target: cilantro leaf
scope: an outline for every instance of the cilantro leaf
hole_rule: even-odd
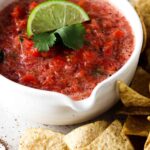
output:
[[[85,28],[84,27],[82,24],[73,24],[75,25],[66,26],[56,30],[56,31],[49,33],[51,32],[46,32],[38,34],[36,34],[33,36],[33,40],[35,44],[35,47],[39,49],[37,50],[40,52],[45,52],[49,51],[49,48],[55,46],[53,45],[57,42],[55,41],[58,40],[56,34],[58,34],[62,40],[64,45],[68,47],[69,48],[74,49],[74,50],[82,48],[82,47],[84,43]]]
[[[39,49],[37,50],[40,52],[46,51],[49,51],[49,48],[52,47],[53,47],[54,43],[55,45],[56,39],[55,35],[56,34],[52,33],[44,32],[46,33],[35,34],[33,38],[34,44],[35,42],[35,47]]]
[[[75,49],[80,49],[83,45],[84,41],[85,29],[83,25],[81,24],[73,24],[75,25],[67,26],[63,27],[55,31],[55,33],[59,34],[59,35],[61,38],[65,46],[66,46],[72,49],[77,50]]]

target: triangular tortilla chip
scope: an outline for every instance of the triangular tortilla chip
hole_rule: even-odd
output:
[[[124,124],[122,132],[127,135],[142,136],[148,136],[148,135],[150,131],[150,122],[145,118],[147,117],[136,116],[132,117],[134,116],[129,116]]]
[[[131,88],[140,94],[146,97],[150,98],[149,86],[150,80],[150,74],[148,73],[140,67],[139,66],[135,74],[135,75],[131,84]]]
[[[109,124],[105,121],[96,121],[98,122],[88,124],[80,127],[67,134],[64,138],[65,143],[67,144],[70,150],[81,149],[86,146],[88,145],[104,131],[108,125]]]
[[[20,140],[19,149],[20,150],[45,150],[43,149],[52,150],[66,150],[68,149],[66,145],[63,141],[63,137],[65,136],[59,133],[56,133],[49,130],[43,129],[28,129],[21,138]]]
[[[131,143],[127,137],[128,136],[126,136],[121,132],[122,128],[122,126],[120,122],[116,120],[116,121],[113,122],[100,136],[93,141],[90,145],[83,149],[81,150],[134,150],[134,149]]]
[[[129,115],[138,116],[136,115],[140,116],[142,115],[146,116],[150,115],[150,107],[144,107],[146,108],[142,107],[121,107],[116,113],[116,114],[121,115]]]
[[[118,81],[117,84],[119,92],[120,97],[123,104],[127,107],[150,107],[150,99],[138,93],[125,84],[123,81]]]

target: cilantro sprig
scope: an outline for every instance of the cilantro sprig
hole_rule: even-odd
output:
[[[33,38],[34,44],[35,42],[35,47],[38,48],[39,53],[40,52],[45,51],[45,52],[49,51],[49,48],[54,46],[55,42],[56,42],[56,38],[54,33],[50,33],[46,32],[45,33],[35,34]]]
[[[58,34],[62,41],[65,46],[74,50],[82,48],[82,47],[84,43],[84,37],[86,32],[85,31],[85,26],[84,28],[83,24],[79,23],[80,24],[76,24],[68,26],[63,27],[52,32],[48,32],[37,34],[36,33],[33,37],[33,40],[35,44],[35,46],[39,51],[40,52],[45,52],[49,51],[49,49],[55,45],[58,39],[56,35]]]

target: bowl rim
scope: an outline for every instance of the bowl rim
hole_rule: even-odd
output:
[[[139,51],[141,51],[143,42],[143,31],[141,22],[139,17],[137,13],[133,7],[131,5],[129,1],[125,0],[122,1],[126,3],[127,3],[128,7],[134,11],[135,15],[136,16],[138,20],[137,20],[140,27],[140,31],[139,31],[141,35],[139,38],[140,38],[140,42],[138,43],[137,43],[135,39],[134,42],[135,40],[134,44],[134,48],[132,53],[130,57],[124,65],[116,72],[111,76],[102,81],[103,82],[98,83],[92,91],[90,96],[87,98],[81,100],[75,101],[77,100],[74,100],[67,95],[59,93],[59,92],[52,91],[48,91],[34,88],[23,85],[19,83],[13,81],[7,78],[1,74],[0,75],[0,79],[1,77],[3,81],[4,80],[8,82],[17,88],[21,89],[25,91],[29,91],[36,94],[40,94],[40,93],[42,94],[57,95],[61,96],[68,100],[73,102],[74,103],[81,103],[86,100],[91,99],[91,97],[95,96],[95,94],[100,87],[107,83],[112,81],[117,78],[117,77],[121,75],[122,72],[128,68],[128,67],[132,62],[132,61],[136,56],[138,52],[135,48],[136,44],[138,44],[139,49]],[[114,0],[105,0],[107,1],[112,5],[113,5],[112,2]],[[113,6],[117,9],[119,9],[115,6]],[[128,20],[129,24],[131,23]],[[131,28],[132,29],[133,29],[132,25]],[[123,12],[122,15],[124,16]],[[135,36],[134,32],[133,35]],[[119,11],[120,13],[120,10]]]

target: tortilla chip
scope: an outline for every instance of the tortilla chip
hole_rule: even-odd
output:
[[[119,90],[119,94],[122,102],[126,107],[150,107],[150,99],[138,93],[125,84],[123,81],[118,81],[117,84]]]
[[[85,125],[74,130],[66,135],[64,138],[65,143],[67,144],[70,150],[81,149],[84,147],[88,145],[100,135],[101,135],[104,130],[105,130],[108,125],[109,124],[105,121],[97,121],[97,122]]]
[[[121,132],[122,130],[122,126],[120,122],[116,120],[116,121],[113,122],[102,134],[93,141],[90,145],[83,149],[81,150],[134,150],[134,149],[128,138]]]
[[[144,150],[150,150],[150,133],[149,135],[144,146]]]
[[[122,107],[115,113],[118,115],[124,115],[139,116],[146,116],[150,115],[150,109],[148,106],[147,108],[141,107]]]
[[[63,141],[63,137],[65,136],[59,133],[56,133],[49,130],[43,129],[29,129],[27,130],[26,130],[25,134],[21,137],[19,146],[19,150],[45,150],[43,149],[52,150],[66,150],[68,149],[66,145]]]
[[[135,75],[131,84],[131,88],[140,94],[146,97],[150,98],[149,86],[150,80],[150,74],[148,73],[140,67],[139,66],[135,74]]]
[[[148,136],[148,135],[150,131],[150,122],[145,118],[147,117],[136,116],[132,117],[134,116],[129,116],[124,124],[122,132],[127,135],[141,136],[143,137]]]

